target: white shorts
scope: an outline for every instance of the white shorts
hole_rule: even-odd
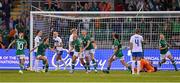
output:
[[[124,56],[120,57],[120,58],[115,55],[114,55],[111,57],[115,60],[120,59],[120,60],[124,60]]]
[[[85,56],[92,56],[90,55],[95,53],[95,49],[90,49],[92,50],[85,50],[84,52]]]
[[[167,57],[171,55],[171,52],[169,51],[165,54],[161,54],[161,59],[167,59]]]
[[[18,55],[16,56],[20,59],[25,59],[25,55]]]
[[[75,56],[80,58],[84,58],[85,57],[81,54],[83,53],[77,52],[75,50],[74,55]]]

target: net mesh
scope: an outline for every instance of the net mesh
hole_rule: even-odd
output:
[[[123,14],[119,13],[111,14],[70,14],[62,14],[50,13],[52,14],[46,13],[41,13],[33,14],[33,19],[34,17],[33,24],[33,32],[36,32],[36,30],[42,30],[44,34],[43,33],[43,37],[52,37],[52,32],[55,31],[59,32],[59,33],[65,44],[64,44],[66,49],[68,45],[68,43],[69,35],[71,34],[70,31],[73,28],[77,28],[79,34],[82,29],[87,29],[90,34],[93,34],[93,36],[97,43],[98,47],[102,49],[107,48],[107,49],[111,48],[112,40],[112,33],[117,33],[121,39],[125,46],[128,46],[130,37],[134,32],[135,28],[139,28],[141,29],[141,33],[144,37],[145,42],[148,43],[143,47],[146,48],[158,48],[159,34],[161,33],[165,34],[166,38],[167,41],[175,48],[179,48],[180,46],[178,42],[180,33],[180,26],[179,21],[180,23],[180,18],[178,14],[164,13],[166,14],[147,14],[149,13],[143,14],[138,14],[138,11],[137,13]]]
[[[78,33],[79,35],[82,29],[87,29],[90,34],[93,34],[93,38],[94,38],[97,44],[98,49],[111,49],[112,47],[112,33],[117,33],[119,36],[124,47],[125,46],[129,46],[129,42],[130,38],[134,33],[135,28],[140,28],[141,30],[141,34],[144,38],[146,44],[144,46],[145,49],[158,49],[159,47],[159,34],[162,33],[165,35],[167,42],[171,44],[171,48],[174,49],[179,49],[180,47],[180,13],[176,12],[175,13],[169,12],[170,13],[164,12],[142,12],[144,13],[138,12],[124,12],[104,13],[97,12],[93,13],[93,12],[88,13],[88,12],[83,13],[83,12],[79,13],[75,12],[74,13],[62,12],[64,13],[58,12],[59,13],[53,12],[47,12],[43,13],[39,12],[38,13],[34,13],[32,14],[33,18],[32,23],[33,21],[33,33],[37,30],[42,30],[43,32],[43,37],[41,38],[48,37],[49,37],[51,45],[53,45],[52,42],[52,32],[55,31],[59,32],[60,36],[62,39],[64,43],[64,48],[68,50],[68,42],[70,34],[70,29],[74,28],[78,29]],[[35,34],[35,33],[32,34],[33,38],[34,40]],[[174,52],[172,53],[176,53],[178,52]],[[30,41],[33,42],[33,40]]]

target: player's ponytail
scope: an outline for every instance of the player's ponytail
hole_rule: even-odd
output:
[[[43,39],[43,43],[49,38],[47,37],[46,37]]]

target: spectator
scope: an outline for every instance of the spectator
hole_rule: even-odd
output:
[[[179,4],[177,0],[172,0],[172,11],[176,11],[180,10]]]
[[[74,3],[72,6],[71,4],[70,11],[76,11],[76,7]]]
[[[55,10],[58,11],[63,11],[62,7],[61,9],[61,4],[60,0],[57,0]]]
[[[161,1],[162,0],[156,0],[155,2],[154,9],[155,7],[155,11],[165,11],[166,10],[164,6]]]
[[[14,21],[12,16],[10,19],[9,25],[10,31],[13,27],[14,29]]]
[[[2,1],[0,0],[0,13],[2,9]]]
[[[126,2],[126,7],[125,7],[127,11],[136,11],[137,10],[136,7],[136,1],[134,0],[126,0],[125,4]]]
[[[3,17],[3,15],[1,11],[0,13],[0,17]],[[0,25],[2,22],[2,18],[0,18]]]
[[[161,0],[162,5],[163,4],[166,11],[170,11],[172,9],[171,0]]]
[[[147,1],[149,0],[145,0],[144,2],[143,11],[151,11],[151,5],[150,7],[151,3],[149,2]]]
[[[116,3],[118,4],[115,4],[115,11],[123,11],[124,9],[124,5],[120,3]]]
[[[3,42],[3,37],[1,33],[0,35],[0,49],[4,49],[5,47],[4,43]]]
[[[26,15],[26,27],[28,28],[30,25],[30,19],[29,15]]]
[[[105,4],[107,3],[103,2],[100,2],[98,6],[100,11],[104,11],[105,9]]]
[[[88,3],[85,3],[84,6],[83,11],[90,11]]]
[[[45,6],[44,10],[47,11],[54,11],[55,10],[52,4],[52,1],[51,0],[47,0],[47,4],[45,4]]]
[[[80,2],[78,2],[76,7],[77,9],[77,11],[82,11],[83,9],[83,7]]]
[[[87,5],[88,3],[88,8],[90,11],[93,5],[92,2],[88,2]]]
[[[110,11],[112,8],[111,0],[107,0],[106,7],[105,6],[105,11]]]
[[[2,5],[2,10],[4,17],[5,23],[8,28],[7,28],[9,31],[9,25],[10,11],[10,4],[8,0],[4,0],[3,4]]]
[[[12,28],[9,33],[8,37],[7,38],[7,42],[10,43],[11,42],[17,37],[16,30],[15,28]]]
[[[110,1],[105,2],[107,1],[104,1],[99,3],[99,7],[100,11],[110,11],[112,7],[112,6]]]
[[[99,11],[99,9],[96,2],[93,2],[92,7],[90,10],[93,11]]]
[[[136,8],[139,12],[139,10],[143,10],[143,9],[145,2],[144,0],[140,0],[138,1],[137,2]]]

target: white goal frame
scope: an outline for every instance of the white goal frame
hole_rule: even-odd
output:
[[[33,48],[33,14],[115,14],[126,15],[131,14],[136,15],[133,17],[138,17],[140,13],[141,14],[153,14],[151,15],[156,14],[158,15],[163,14],[179,14],[180,17],[180,11],[30,11],[30,50],[34,49]],[[33,54],[31,51],[30,56],[30,67],[32,71],[33,63]],[[58,17],[60,16],[52,15],[48,15],[51,16]],[[108,16],[109,19],[110,18],[116,18],[114,17]],[[107,17],[103,16],[105,17],[101,17],[103,18],[107,18]],[[76,19],[76,17],[73,18]],[[96,16],[95,18],[97,18]]]

